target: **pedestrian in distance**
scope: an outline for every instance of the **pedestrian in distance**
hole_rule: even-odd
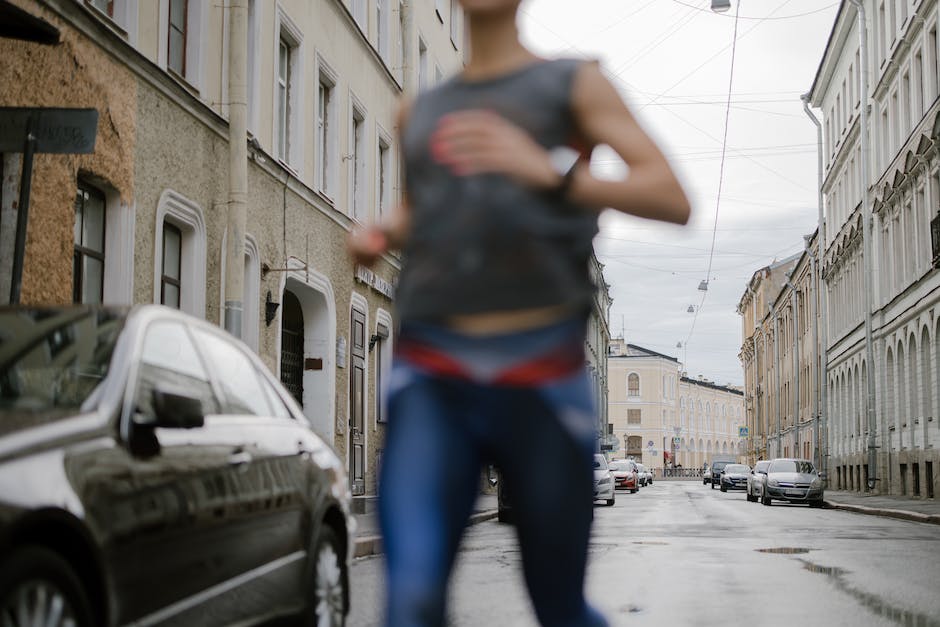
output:
[[[592,507],[596,411],[585,363],[586,322],[595,290],[588,269],[600,209],[611,208],[643,218],[685,224],[690,216],[690,204],[663,154],[644,132],[595,61],[541,58],[522,46],[515,21],[521,0],[460,0],[469,28],[469,58],[459,74],[422,93],[401,108],[398,126],[405,164],[404,199],[384,223],[361,227],[350,235],[348,247],[355,262],[370,265],[390,249],[403,251],[403,265],[396,294],[398,332],[388,391],[388,429],[380,480],[379,511],[387,568],[386,626],[395,627],[443,626],[447,583],[477,493],[481,468],[495,463],[510,495],[528,590],[542,626],[604,626],[606,620],[586,602],[583,589]],[[629,167],[629,174],[618,180],[596,178],[587,166],[592,149],[597,145],[609,145]]]

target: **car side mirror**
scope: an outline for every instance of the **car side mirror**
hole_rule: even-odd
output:
[[[155,420],[154,427],[187,429],[203,427],[205,421],[201,400],[186,395],[157,388],[153,390],[152,397]]]

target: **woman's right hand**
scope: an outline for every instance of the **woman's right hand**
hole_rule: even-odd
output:
[[[377,225],[355,227],[347,237],[347,249],[354,262],[369,267],[373,266],[377,259],[388,250],[388,238],[383,228]]]

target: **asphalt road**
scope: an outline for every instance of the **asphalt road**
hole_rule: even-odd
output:
[[[659,482],[634,494],[618,492],[615,507],[596,507],[587,581],[587,596],[607,617],[611,625],[700,626],[822,625],[831,626],[903,625],[940,627],[940,526],[774,502],[770,507],[747,502],[742,492],[721,493],[697,482]],[[536,626],[522,579],[519,556],[512,527],[491,521],[468,528],[451,585],[450,604],[452,626]],[[380,625],[383,588],[381,556],[356,560],[351,571],[353,608],[348,622],[352,627]]]

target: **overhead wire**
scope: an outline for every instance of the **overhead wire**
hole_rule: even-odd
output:
[[[686,351],[693,334],[697,320],[708,294],[708,282],[711,278],[712,265],[714,257],[714,251],[717,238],[717,230],[724,177],[724,171],[731,106],[738,34],[738,26],[739,22],[737,18],[740,8],[740,0],[736,6],[732,40],[728,90],[722,144],[722,152],[719,171],[718,186],[715,205],[715,214],[711,246],[705,279],[705,286],[699,306],[695,308],[692,323],[685,343]]]

